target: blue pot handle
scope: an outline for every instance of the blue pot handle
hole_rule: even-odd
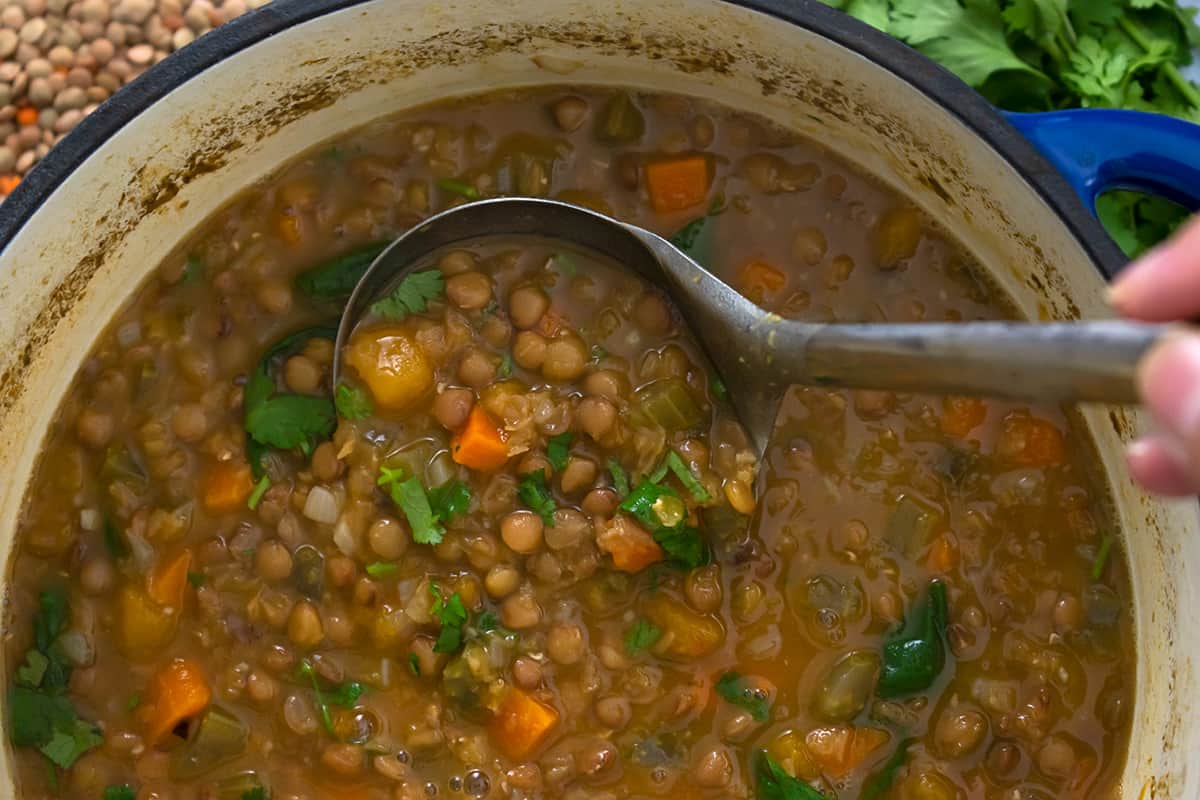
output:
[[[1171,117],[1143,112],[1105,109],[1078,109],[1043,113],[1006,113],[1007,118],[1067,179],[1089,210],[1095,210],[1097,196],[1108,190],[1125,189],[1163,196],[1193,211],[1200,209],[1200,126]]]

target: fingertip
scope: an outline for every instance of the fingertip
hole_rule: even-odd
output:
[[[1126,462],[1131,475],[1135,481],[1149,491],[1166,496],[1178,497],[1194,495],[1200,488],[1184,460],[1166,440],[1151,435],[1138,440],[1129,445],[1126,452]]]
[[[1189,441],[1196,439],[1200,444],[1200,336],[1193,334],[1172,334],[1154,347],[1142,360],[1139,366],[1137,379],[1139,391],[1147,407],[1158,421],[1170,432]]]

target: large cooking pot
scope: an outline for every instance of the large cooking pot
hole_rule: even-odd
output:
[[[894,41],[812,0],[649,0],[480,2],[476,0],[282,0],[220,28],[154,68],[87,118],[28,177],[0,208],[0,459],[0,548],[10,553],[20,503],[55,407],[98,332],[154,265],[235,194],[315,145],[389,113],[444,97],[549,82],[645,87],[696,95],[762,114],[815,139],[903,192],[947,226],[980,260],[1028,318],[1104,317],[1103,280],[1124,261],[1088,210],[1097,192],[1116,185],[1153,189],[1196,206],[1200,187],[1200,136],[1184,123],[1107,111],[1006,118],[945,71]],[[1140,425],[1137,413],[1095,407],[1085,411],[1118,510],[1133,579],[1138,659],[1132,740],[1122,782],[1125,798],[1200,798],[1200,682],[1197,572],[1200,568],[1198,506],[1151,500],[1132,486],[1122,467],[1121,450]],[[0,792],[12,797],[12,783],[4,777]],[[1045,158],[1017,129],[1045,148]]]

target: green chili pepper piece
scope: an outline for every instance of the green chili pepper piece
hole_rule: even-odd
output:
[[[941,581],[930,581],[926,602],[905,630],[894,636],[883,647],[881,672],[876,694],[885,699],[928,689],[941,673],[945,665],[945,653],[944,636],[948,615],[946,588]]]

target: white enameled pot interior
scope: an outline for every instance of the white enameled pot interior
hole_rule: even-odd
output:
[[[520,3],[481,3],[468,0],[375,0],[318,17],[260,41],[182,84],[100,145],[51,195],[0,256],[0,462],[7,472],[0,490],[0,545],[10,553],[18,510],[43,438],[60,398],[99,330],[155,265],[229,198],[315,145],[385,115],[430,101],[500,88],[551,83],[612,84],[697,95],[761,114],[808,135],[900,189],[940,220],[985,263],[1029,318],[1104,317],[1101,278],[1078,242],[1014,167],[986,145],[963,122],[892,72],[802,27],[715,0],[526,0]],[[1085,412],[1117,502],[1133,575],[1139,660],[1131,747],[1123,781],[1123,795],[1134,799],[1200,797],[1200,777],[1187,755],[1200,749],[1196,704],[1200,631],[1190,623],[1198,592],[1190,573],[1200,562],[1195,503],[1166,504],[1140,494],[1122,473],[1120,447],[1139,425],[1135,414],[1096,408]]]

